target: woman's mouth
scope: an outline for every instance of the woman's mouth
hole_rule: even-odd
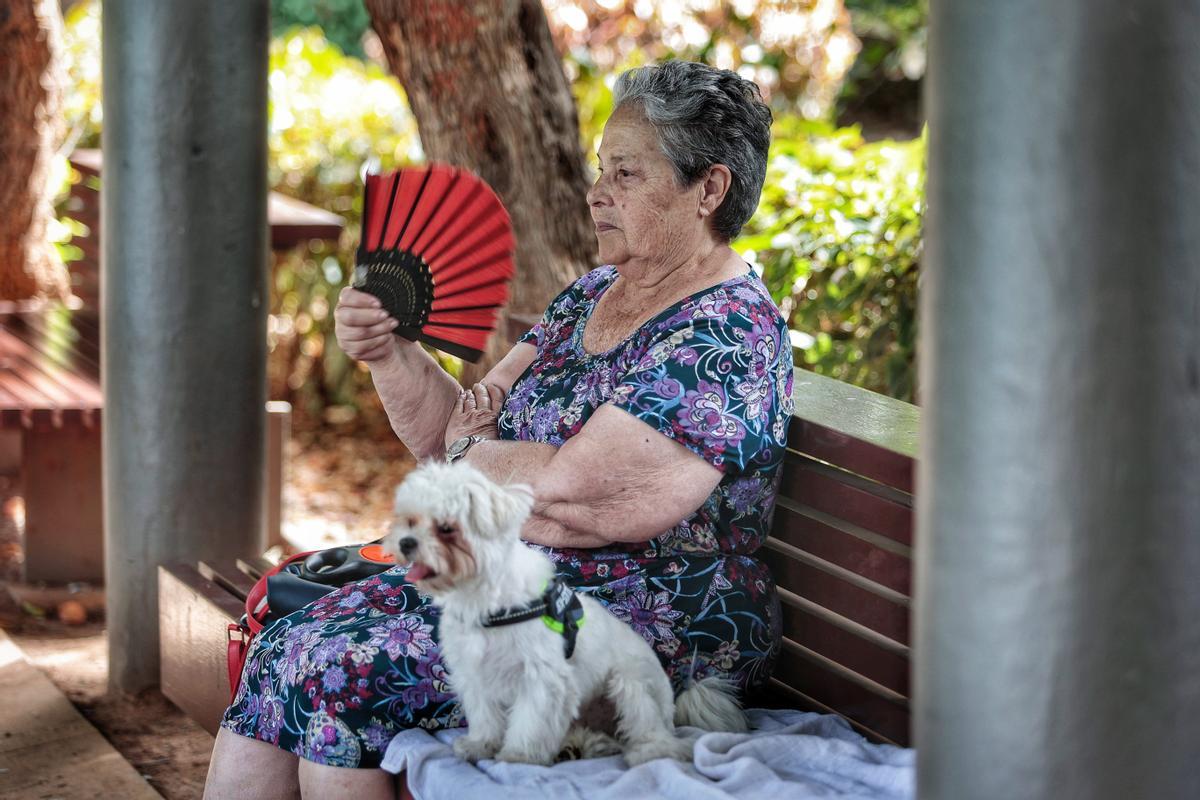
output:
[[[610,225],[611,224],[597,222],[595,225],[596,232],[600,233],[613,230],[617,230],[616,226]]]

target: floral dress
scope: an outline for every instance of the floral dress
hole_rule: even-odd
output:
[[[582,348],[584,324],[618,271],[607,265],[591,271],[555,298],[540,322],[521,339],[538,348],[533,362],[514,384],[497,420],[500,438],[560,445],[580,430],[599,404],[612,403],[699,455],[723,473],[719,485],[698,510],[649,542],[596,549],[542,549],[555,563],[559,574],[639,632],[656,651],[677,693],[696,680],[715,674],[733,679],[744,691],[756,688],[768,678],[781,641],[778,602],[770,572],[753,554],[765,540],[780,475],[792,405],[792,357],[786,326],[761,281],[752,271],[690,296],[662,311],[614,349],[593,355]],[[436,641],[437,610],[405,580],[404,566],[336,590],[269,627],[253,642],[235,699],[221,722],[229,731],[272,743],[311,761],[342,767],[377,767],[391,738],[403,727],[442,728],[464,725],[461,709],[450,691]]]

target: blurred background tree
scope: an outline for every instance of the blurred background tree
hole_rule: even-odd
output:
[[[690,58],[733,70],[760,83],[776,114],[768,183],[758,213],[734,245],[761,272],[791,324],[801,366],[904,399],[917,399],[915,306],[921,253],[925,152],[918,99],[923,75],[927,0],[542,0],[576,102],[583,158],[592,166],[599,133],[611,110],[611,85],[622,68],[669,57]],[[359,172],[364,161],[375,157],[384,168],[423,161],[425,154],[405,92],[390,70],[362,0],[275,0],[270,63],[270,180],[272,188],[347,217],[342,242],[299,248],[274,265],[274,292],[270,312],[270,396],[294,402],[297,428],[332,423],[384,435],[389,430],[366,370],[346,359],[333,339],[332,308],[352,260],[361,218]],[[64,104],[69,143],[97,147],[102,114],[99,104],[99,2],[82,0],[67,13],[65,64],[69,76]],[[461,366],[453,357],[439,357],[456,375]]]
[[[69,276],[53,243],[56,215],[51,201],[62,176],[61,160],[55,158],[64,133],[60,110],[64,90],[61,58],[63,22],[57,0],[11,0],[0,7],[0,52],[5,66],[0,72],[0,210],[0,300],[27,300],[33,298],[65,299],[70,293]]]

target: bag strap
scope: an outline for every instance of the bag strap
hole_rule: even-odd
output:
[[[266,572],[256,582],[247,595],[245,603],[245,624],[251,638],[260,632],[269,609],[267,605],[267,579],[277,574],[291,564],[305,559],[316,551],[307,551],[292,556],[282,561]]]
[[[267,578],[277,574],[290,564],[303,560],[316,551],[307,551],[287,558],[269,570],[257,580],[246,596],[244,621],[227,623],[227,667],[230,690],[230,704],[235,699],[250,644],[263,628],[263,622],[269,610],[266,600]]]

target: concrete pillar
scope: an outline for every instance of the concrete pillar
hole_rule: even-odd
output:
[[[931,800],[983,798],[1195,798],[1200,792],[1200,45],[1200,2],[1178,0],[936,0],[932,8],[928,96],[930,143],[927,255],[922,298],[923,435],[918,490],[916,716],[920,796]]]
[[[105,0],[103,17],[104,185],[101,216],[103,257],[102,340],[105,401],[103,436],[110,687],[134,692],[158,683],[156,566],[161,562],[262,552],[263,535],[268,237],[266,210],[266,148],[268,0]]]

